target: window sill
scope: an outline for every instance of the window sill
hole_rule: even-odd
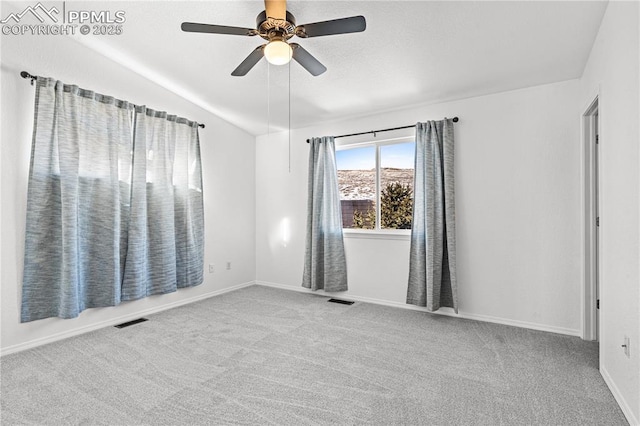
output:
[[[409,230],[389,230],[385,231],[377,230],[365,230],[343,229],[344,238],[369,239],[396,240],[403,240],[410,241],[411,231]]]

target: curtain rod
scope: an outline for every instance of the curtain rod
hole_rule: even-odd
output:
[[[36,81],[38,77],[29,73],[25,71],[21,71],[20,74],[21,77],[25,79],[31,79],[31,84],[32,86],[35,79]],[[205,128],[205,124],[200,123],[197,125],[201,128]]]
[[[415,124],[411,125],[403,126],[398,127],[376,130],[361,132],[355,133],[336,136],[333,137],[336,138],[340,138],[356,136],[368,134],[374,134],[374,138],[376,134],[376,133],[383,132],[398,130],[410,128],[415,127]],[[459,117],[455,117],[452,119],[454,123],[459,121]],[[311,139],[307,139],[307,143],[309,143]]]

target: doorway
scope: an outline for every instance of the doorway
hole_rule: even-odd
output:
[[[599,307],[600,303],[599,260],[601,256],[599,240],[601,186],[600,181],[600,147],[598,98],[596,97],[586,110],[582,117],[583,125],[584,214],[584,251],[585,255],[584,262],[585,268],[584,272],[583,313],[583,340],[599,341]]]

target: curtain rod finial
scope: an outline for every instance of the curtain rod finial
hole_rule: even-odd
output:
[[[25,71],[21,71],[20,74],[21,77],[25,79],[30,78],[31,80],[31,84],[33,87],[34,82],[37,78],[37,76],[32,75],[29,73]]]

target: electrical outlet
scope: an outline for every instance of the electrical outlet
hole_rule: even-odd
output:
[[[232,262],[228,261],[226,263],[226,268],[227,270],[231,270],[231,263]]]
[[[628,336],[624,336],[624,342],[622,346],[623,347],[624,353],[627,357],[630,357],[630,340]]]
[[[215,264],[209,264],[209,272],[210,274],[215,273]]]

